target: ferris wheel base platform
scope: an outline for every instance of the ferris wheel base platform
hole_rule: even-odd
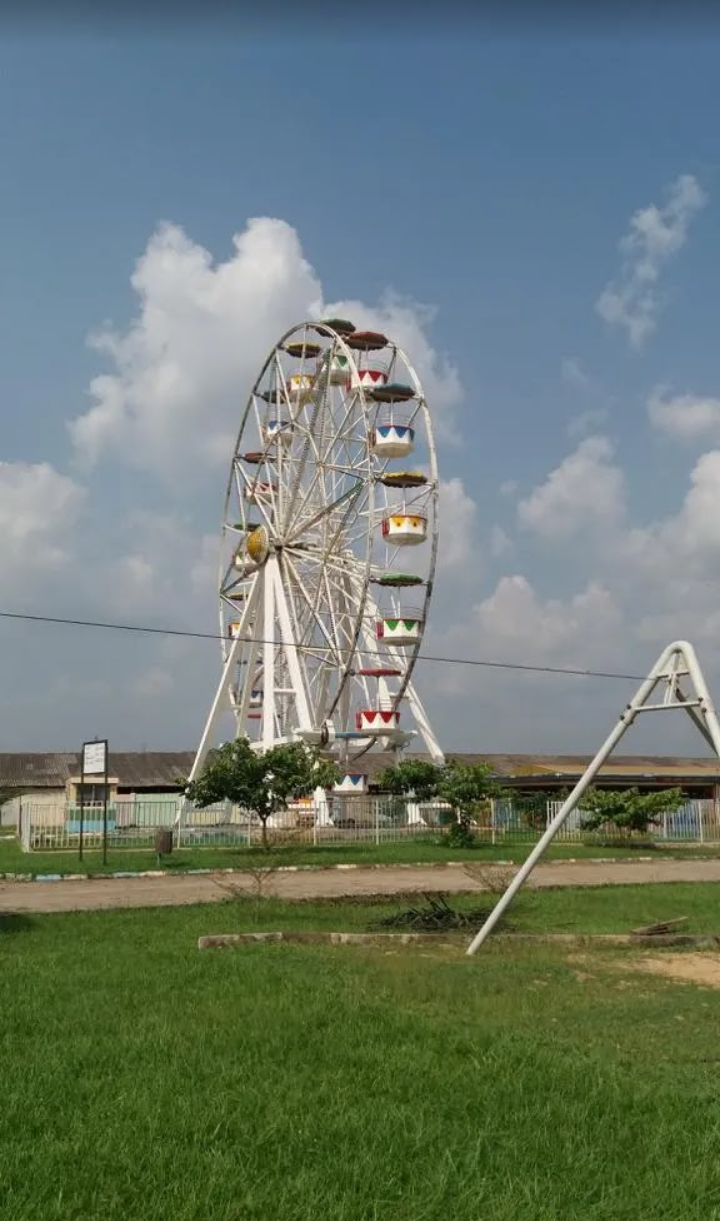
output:
[[[391,729],[385,728],[382,735],[369,734],[365,731],[356,730],[336,731],[329,726],[329,732],[325,727],[321,730],[294,730],[293,737],[297,740],[303,741],[309,745],[323,745],[331,748],[333,742],[343,742],[352,741],[357,744],[376,744],[381,737],[383,743],[396,747],[406,745],[418,735],[416,730]]]

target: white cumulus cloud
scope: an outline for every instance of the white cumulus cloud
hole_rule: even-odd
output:
[[[583,590],[569,599],[541,599],[529,581],[522,574],[501,578],[493,593],[474,608],[471,619],[472,631],[485,649],[487,655],[515,661],[548,660],[562,656],[571,665],[583,656],[597,655],[598,640],[620,623],[621,615],[612,593],[599,582],[592,582]]]
[[[566,539],[591,527],[607,528],[621,520],[625,510],[625,481],[623,472],[613,461],[613,449],[609,440],[601,435],[587,438],[518,505],[518,520],[520,525],[547,539]]]
[[[689,393],[672,396],[659,387],[650,394],[647,403],[647,413],[652,424],[658,429],[679,440],[688,442],[707,437],[720,437],[720,398],[707,395],[697,395]]]
[[[218,262],[177,225],[165,224],[152,236],[130,279],[139,304],[136,317],[126,329],[107,327],[89,341],[110,367],[92,380],[90,387],[91,407],[68,424],[78,458],[89,465],[110,454],[115,461],[168,476],[195,467],[210,469],[228,463],[244,403],[270,349],[292,324],[328,312],[350,316],[359,327],[385,330],[408,351],[425,387],[429,405],[440,423],[462,396],[457,370],[432,349],[427,332],[433,316],[430,308],[387,294],[376,307],[349,300],[324,306],[321,282],[303,254],[297,232],[283,220],[256,217],[234,239],[231,257]]]
[[[685,245],[691,221],[707,202],[707,196],[694,176],[685,174],[677,178],[669,190],[667,201],[662,207],[652,204],[636,212],[631,219],[628,233],[621,240],[619,248],[622,256],[622,265],[619,277],[607,285],[596,302],[596,311],[609,324],[622,327],[626,332],[631,345],[639,349],[656,328],[658,315],[663,305],[663,298],[657,285],[664,265]]]
[[[5,579],[11,572],[16,578],[21,572],[29,575],[34,572],[41,577],[43,569],[60,566],[67,561],[72,531],[78,519],[85,493],[79,484],[47,463],[22,463],[0,462],[0,563]]]
[[[456,477],[447,480],[440,479],[438,505],[440,528],[440,535],[437,564],[439,573],[471,563],[476,570],[480,564],[479,548],[475,535],[477,524],[477,506],[472,498],[468,495],[460,478]]]

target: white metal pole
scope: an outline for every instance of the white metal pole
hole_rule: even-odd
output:
[[[265,752],[274,746],[275,724],[275,587],[273,578],[277,561],[275,555],[271,554],[266,561],[263,571],[263,692],[262,727],[261,732],[262,748]]]
[[[193,781],[199,774],[209,751],[215,725],[224,703],[232,677],[238,651],[241,646],[244,633],[253,613],[257,587],[255,584],[243,610],[237,635],[230,646],[213,702],[189,776],[187,781]],[[181,826],[188,801],[184,798],[179,804],[174,824],[176,830]]]
[[[540,858],[583,794],[590,785],[598,771],[626,730],[631,722],[623,719],[617,725],[557,813],[528,857],[521,867],[468,948],[467,954],[472,955],[479,949],[533,869]]]
[[[669,646],[663,653],[648,677],[641,685],[636,695],[623,713],[619,721],[547,828],[535,847],[521,867],[468,948],[467,955],[474,955],[484,942],[532,871],[543,853],[593,780],[598,771],[632,723],[638,711],[656,685],[662,675],[662,669],[677,646]]]

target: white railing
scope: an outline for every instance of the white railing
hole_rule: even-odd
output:
[[[400,843],[419,836],[437,840],[444,835],[453,814],[443,802],[418,803],[388,796],[368,797],[335,795],[326,805],[299,803],[269,819],[268,836],[277,843],[319,844]],[[474,820],[473,833],[478,841],[495,845],[530,844],[536,841],[562,803],[502,799],[492,801]],[[262,826],[256,816],[227,803],[206,809],[186,811],[175,837],[176,846],[247,846],[260,843]],[[180,797],[160,800],[138,796],[118,799],[107,811],[108,844],[112,847],[152,848],[157,831],[174,828]],[[24,851],[77,848],[80,835],[80,808],[22,799],[18,813],[18,834]],[[652,838],[663,843],[720,844],[720,810],[714,801],[689,801],[675,814],[666,816],[649,832]],[[619,837],[611,828],[591,836],[582,826],[583,812],[575,810],[557,836],[558,843],[581,843]],[[83,839],[89,850],[101,846],[103,837],[103,809],[95,805],[84,807]]]

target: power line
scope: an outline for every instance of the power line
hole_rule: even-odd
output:
[[[135,633],[218,641],[228,639],[220,634],[184,629],[88,620],[56,616],[38,615],[28,613],[0,611],[0,619],[13,620]],[[481,659],[437,656],[419,653],[416,660],[430,663],[469,666],[504,670],[597,678],[615,680],[642,681],[647,676],[642,675],[557,666],[543,666],[517,662],[505,662]],[[313,653],[330,650],[317,645],[296,645],[291,646],[298,650]],[[242,638],[244,643],[269,644],[281,642],[247,636]],[[366,653],[378,657],[387,655],[378,650],[362,649]]]

